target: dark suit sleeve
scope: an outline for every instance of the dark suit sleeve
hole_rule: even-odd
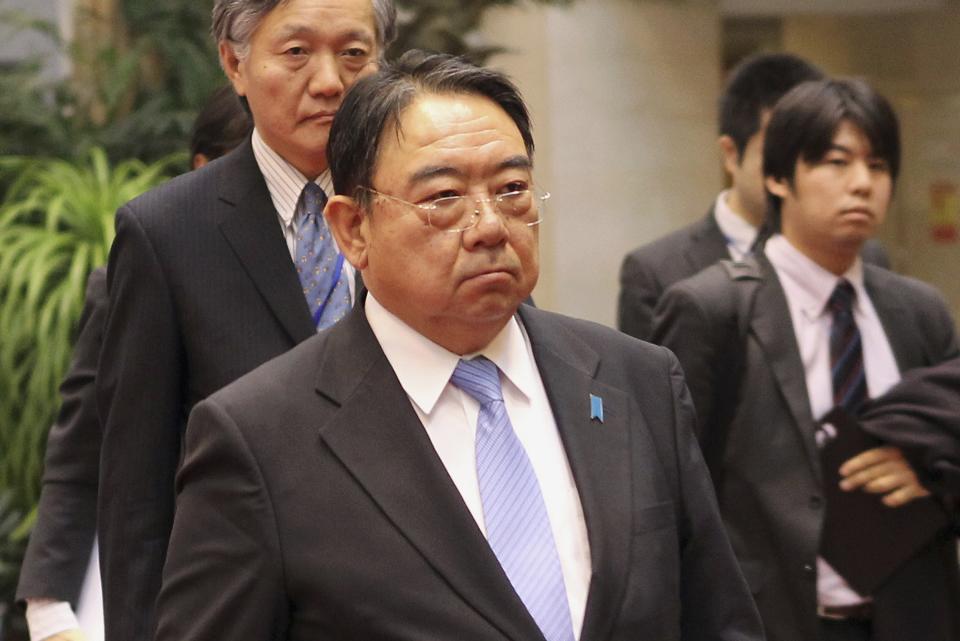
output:
[[[682,505],[680,524],[681,568],[681,631],[683,641],[742,641],[763,639],[762,626],[750,592],[726,535],[717,504],[711,480],[694,434],[695,412],[680,367],[672,358],[671,381],[674,405],[676,448],[680,501]]]
[[[232,417],[211,398],[197,405],[190,417],[184,465],[177,478],[177,508],[158,606],[158,624],[157,641],[239,641],[281,638],[286,614],[278,534],[270,500],[257,463]]]
[[[711,417],[715,416],[720,401],[716,397],[725,356],[724,343],[731,338],[731,328],[717,321],[708,313],[703,303],[703,298],[688,280],[676,284],[667,290],[656,309],[652,341],[671,350],[680,362],[697,414],[697,435],[702,442],[706,439]],[[698,283],[705,278],[701,274]]]
[[[906,373],[902,381],[882,396],[867,401],[862,408],[859,419],[861,427],[868,433],[884,442],[901,448],[927,488],[936,493],[953,497],[960,497],[960,357],[935,366],[915,369]]]
[[[173,511],[173,483],[179,452],[183,408],[183,358],[177,319],[167,281],[147,232],[128,205],[117,212],[117,234],[111,253],[108,271],[110,308],[98,372],[97,393],[103,427],[98,528],[104,596],[106,638],[111,641],[146,641],[152,637],[154,608]]]
[[[636,252],[627,255],[622,264],[620,274],[620,289],[618,307],[618,330],[642,340],[650,340],[653,323],[653,311],[662,292],[662,288],[654,273]]]
[[[43,598],[70,602],[75,608],[90,558],[96,526],[97,492],[101,435],[95,396],[95,378],[108,306],[105,268],[92,271],[88,280],[85,302],[71,365],[60,387],[61,405],[57,418],[48,435],[41,495],[35,525],[21,569],[17,593],[18,599]]]

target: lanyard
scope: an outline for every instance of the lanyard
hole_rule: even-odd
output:
[[[314,327],[318,326],[323,313],[339,281],[343,269],[344,257],[342,253],[339,253],[337,259],[332,281],[329,289],[322,303],[313,314]]]

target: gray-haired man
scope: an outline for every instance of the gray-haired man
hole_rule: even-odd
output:
[[[332,118],[350,84],[374,70],[394,31],[395,8],[386,0],[217,0],[213,12],[213,27],[226,75],[248,103],[255,126],[253,136],[231,154],[130,202],[117,213],[117,235],[109,263],[110,309],[98,373],[98,398],[104,433],[100,487],[99,529],[107,641],[147,641],[155,628],[154,608],[174,510],[174,473],[180,459],[180,444],[189,408],[213,392],[337,320],[351,302],[352,272],[337,257],[316,207],[332,193],[327,171],[326,142]]]

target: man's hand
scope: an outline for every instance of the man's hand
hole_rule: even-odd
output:
[[[930,494],[919,482],[916,474],[904,457],[900,449],[892,446],[886,446],[868,450],[848,460],[840,466],[839,471],[843,479],[840,483],[841,490],[850,491],[860,488],[869,493],[884,494],[881,501],[889,507],[898,507],[904,505],[917,498],[924,497]]]
[[[41,641],[87,641],[87,638],[82,631],[78,629],[64,631],[47,637]]]

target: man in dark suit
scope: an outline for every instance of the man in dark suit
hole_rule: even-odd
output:
[[[940,531],[870,593],[859,593],[819,552],[824,523],[824,476],[818,449],[818,421],[837,406],[854,415],[867,397],[879,397],[911,369],[940,363],[958,354],[954,325],[940,295],[928,285],[864,263],[857,255],[886,215],[901,156],[897,120],[888,102],[860,81],[817,81],[798,86],[777,104],[768,125],[764,150],[765,184],[771,195],[774,233],[757,259],[755,273],[732,277],[721,264],[669,288],[658,308],[653,339],[675,351],[688,378],[698,417],[699,436],[716,483],[721,512],[771,641],[825,640],[952,641],[960,637],[960,593],[955,542],[948,531]],[[870,449],[840,465],[843,491],[878,494],[875,506],[894,509],[929,496],[901,449],[889,446]],[[866,531],[859,534],[865,545],[879,533]]]
[[[390,0],[295,0],[262,2],[217,0],[213,12],[213,30],[219,42],[221,62],[237,93],[249,104],[255,132],[237,150],[130,202],[117,213],[117,235],[109,261],[110,309],[97,379],[99,404],[104,433],[100,482],[99,529],[107,641],[145,641],[155,633],[154,607],[174,509],[174,480],[186,418],[194,403],[332,323],[350,307],[351,271],[343,268],[319,214],[324,199],[332,193],[327,172],[326,143],[332,118],[348,86],[374,69],[394,30],[395,11]]]
[[[766,212],[766,199],[761,162],[765,127],[774,104],[787,92],[801,82],[823,78],[822,72],[806,61],[792,55],[777,53],[752,56],[741,63],[731,73],[719,104],[719,146],[730,187],[719,194],[705,217],[627,254],[621,266],[618,312],[618,329],[635,337],[648,340],[652,331],[653,312],[664,291],[672,284],[690,276],[723,259],[739,260],[750,252]],[[885,267],[890,267],[884,250],[874,241],[865,246],[865,259]]]
[[[691,430],[693,417],[676,360],[666,351],[596,325],[521,306],[538,278],[537,231],[547,197],[532,182],[532,141],[526,107],[507,78],[450,57],[414,52],[353,87],[334,123],[329,150],[337,195],[327,205],[326,216],[345,256],[362,272],[368,290],[348,318],[199,403],[189,418],[184,465],[178,475],[177,509],[158,607],[160,640],[304,639],[437,640],[759,639],[759,623],[719,521],[709,479]]]
[[[86,593],[84,586],[95,538],[98,482],[102,433],[96,405],[95,380],[108,306],[105,267],[99,267],[89,277],[72,362],[61,386],[61,404],[57,418],[48,435],[42,489],[36,520],[18,578],[17,599],[26,603],[30,635],[33,640],[70,641],[84,638],[74,611],[83,596],[89,613],[101,610],[99,594]],[[227,84],[214,92],[196,118],[190,140],[191,164],[194,170],[234,148],[249,136],[252,125],[231,86]],[[97,580],[89,589],[99,591],[101,586]]]

